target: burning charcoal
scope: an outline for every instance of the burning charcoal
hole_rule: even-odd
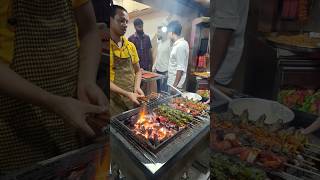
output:
[[[148,128],[148,130],[147,131],[149,135],[151,135],[153,130],[152,128]]]
[[[153,140],[150,136],[148,139],[151,144],[154,145],[155,145],[154,138]]]
[[[157,133],[156,135],[155,133],[153,137],[154,143],[155,144],[153,145],[158,146],[159,142]]]
[[[161,124],[159,123],[155,123],[155,127],[159,129],[160,127],[161,129]]]
[[[140,128],[140,132],[141,130],[142,134],[145,134],[146,132],[146,130],[143,124],[142,126],[141,124]]]
[[[160,119],[158,115],[156,118],[156,120],[159,124],[160,123]]]
[[[134,122],[137,120],[137,116],[135,115],[133,116],[132,117],[131,115],[130,120]]]
[[[134,121],[130,121],[130,127],[134,127],[135,126],[135,122]]]

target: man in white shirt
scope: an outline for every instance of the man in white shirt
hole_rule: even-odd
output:
[[[172,42],[173,44],[172,49],[170,54],[168,72],[168,82],[167,84],[180,89],[184,88],[188,64],[189,52],[189,46],[187,41],[182,37],[181,36],[182,27],[179,21],[173,21],[169,23],[168,28],[168,36]]]
[[[241,59],[242,54],[244,46],[244,40],[248,15],[250,0],[215,0],[211,5],[211,9],[213,9],[211,16],[211,27],[213,32],[211,32],[213,36],[212,41],[213,41],[211,54],[211,58],[214,63],[211,63],[211,74],[214,78],[215,83],[226,86],[231,82],[235,71]],[[213,83],[210,84],[213,86]]]
[[[157,73],[166,76],[166,78],[161,80],[157,80],[157,88],[158,92],[165,91],[167,91],[167,81],[168,71],[169,61],[171,49],[171,43],[169,38],[167,38],[167,27],[163,26],[159,26],[158,28],[157,37],[157,52],[154,64],[152,70]]]

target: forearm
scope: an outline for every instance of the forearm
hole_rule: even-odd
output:
[[[155,64],[155,59],[153,55],[152,49],[150,49],[149,53],[150,51],[150,56],[149,54],[151,61],[149,62],[152,62],[151,67]]]
[[[226,55],[233,32],[233,30],[225,29],[221,29],[217,28],[213,34],[212,43],[212,50],[211,61],[210,66],[211,75],[215,76],[223,62]]]
[[[133,87],[138,88],[140,88],[141,84],[142,74],[142,72],[140,68],[135,68],[135,86]]]
[[[110,90],[115,93],[120,94],[124,96],[127,96],[129,92],[124,90],[125,89],[123,89],[119,87],[111,81],[110,82]]]
[[[5,64],[1,62],[0,63],[0,90],[2,94],[6,94],[13,97],[34,105],[39,106],[46,108],[50,110],[54,110],[52,105],[55,101],[59,99],[59,96],[54,95],[44,90],[28,81],[20,76],[11,69]]]
[[[305,134],[309,134],[314,132],[319,129],[320,129],[320,117],[318,117],[315,122],[314,122],[304,130],[305,132]]]
[[[79,81],[84,82],[95,82],[96,80],[97,72],[99,64],[101,58],[100,57],[101,43],[98,31],[95,20],[94,12],[90,1],[88,3],[80,7],[76,12],[77,23],[79,31],[80,47],[80,58]]]
[[[93,30],[92,31],[83,36],[80,40],[81,45],[80,48],[80,60],[79,79],[80,81],[91,82],[95,82],[96,80],[97,72],[100,60],[100,51],[101,43],[98,36],[97,31]]]
[[[180,70],[178,70],[176,74],[175,82],[174,82],[173,86],[176,87],[177,87],[179,83],[184,72]]]

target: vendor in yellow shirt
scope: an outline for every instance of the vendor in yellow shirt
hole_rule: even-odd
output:
[[[110,48],[110,110],[111,116],[117,115],[134,107],[134,103],[139,104],[137,98],[144,96],[144,94],[140,87],[142,73],[140,69],[138,56],[135,45],[130,42],[123,36],[127,30],[127,26],[129,19],[127,11],[121,6],[113,5],[111,9],[110,26],[110,33],[111,37]]]
[[[95,20],[95,17],[91,2],[87,0],[53,0],[39,1],[17,0],[0,0],[0,125],[0,172],[6,172],[26,167],[69,151],[77,149],[81,146],[78,135],[87,135],[87,137],[94,137],[96,132],[92,128],[106,116],[107,98],[96,83],[97,71],[100,59],[100,42]]]

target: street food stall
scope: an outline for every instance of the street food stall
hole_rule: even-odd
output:
[[[227,109],[225,104],[218,105],[211,109],[211,121],[210,146],[212,151],[210,164],[211,170],[211,179],[295,179],[299,180],[306,179],[320,179],[319,161],[320,145],[320,131],[318,130],[310,134],[304,134],[301,129],[307,127],[316,120],[319,106],[319,79],[320,75],[319,62],[319,21],[315,19],[319,16],[319,1],[299,0],[271,0],[269,1],[251,1],[246,37],[246,43],[240,67],[234,77],[243,77],[241,81],[237,78],[229,88],[223,87],[214,90],[214,95],[223,97],[228,102]]]
[[[112,117],[110,130],[111,152],[111,167],[114,177],[143,180],[144,179],[178,179],[181,177],[199,179],[188,172],[191,167],[196,167],[197,171],[208,179],[209,173],[209,165],[208,158],[203,158],[205,163],[199,162],[203,154],[208,155],[209,131],[210,120],[209,113],[209,105],[202,102],[209,100],[208,85],[208,80],[205,84],[206,90],[198,93],[202,95],[195,94],[196,90],[192,90],[193,94],[188,94],[188,88],[183,90],[172,87],[167,91],[158,92],[153,86],[157,80],[165,78],[167,76],[157,73],[143,70],[142,77],[143,90],[146,96],[138,99],[141,105],[133,109]],[[163,22],[169,22],[173,20],[179,20],[182,25],[182,37],[190,43],[190,36],[192,27],[189,21],[203,15],[203,9],[208,10],[193,0],[185,1],[178,1],[169,1],[158,3],[161,1],[134,1],[144,4],[150,8],[129,12],[130,19],[141,18],[144,22],[143,26],[145,33],[149,35],[151,39],[155,40],[158,26],[163,25]],[[201,55],[207,54],[208,40],[198,30],[193,33],[193,39],[201,36],[200,40],[204,39],[200,48],[201,41],[197,45],[196,49],[204,51]],[[193,68],[192,63],[198,59],[189,56],[187,79],[192,76],[195,70],[189,71]],[[127,35],[134,33],[133,25],[129,22]],[[205,18],[206,26],[208,33],[208,18]],[[193,47],[190,47],[190,54],[193,54]],[[193,99],[188,99],[190,96],[195,97],[199,100]],[[207,73],[204,78],[209,78]],[[153,43],[152,47],[156,49]]]

